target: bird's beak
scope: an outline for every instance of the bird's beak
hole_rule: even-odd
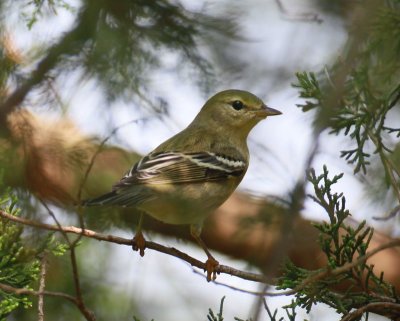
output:
[[[273,116],[283,114],[280,111],[269,107],[265,105],[262,105],[260,109],[257,112],[258,116],[265,118],[265,117],[269,116]]]

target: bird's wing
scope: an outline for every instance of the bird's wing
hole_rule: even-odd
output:
[[[175,152],[162,152],[150,154],[142,159],[128,171],[124,177],[116,184],[114,185],[114,189],[126,187],[133,185],[142,184],[150,185],[155,184],[167,184],[198,183],[208,181],[222,180],[232,176],[243,176],[247,168],[247,163],[242,160],[229,158],[229,157],[208,152],[193,152],[189,153]]]

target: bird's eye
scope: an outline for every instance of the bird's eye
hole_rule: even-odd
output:
[[[232,107],[236,110],[241,110],[244,106],[244,105],[240,100],[236,100],[232,102]]]

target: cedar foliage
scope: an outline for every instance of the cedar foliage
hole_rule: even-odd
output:
[[[25,11],[26,25],[31,28],[46,15],[51,15],[63,8],[76,13],[76,21],[73,27],[53,43],[36,52],[30,63],[34,67],[29,70],[20,67],[20,57],[6,45],[6,35],[2,33],[3,45],[0,49],[0,118],[3,124],[7,116],[33,92],[43,92],[49,101],[54,98],[49,90],[49,80],[67,75],[73,70],[79,70],[82,79],[95,79],[109,101],[137,99],[150,108],[155,108],[153,101],[147,99],[146,76],[150,69],[160,67],[163,63],[158,53],[163,50],[177,53],[177,65],[189,64],[188,73],[195,69],[199,85],[206,90],[212,85],[214,68],[200,49],[214,51],[215,56],[224,52],[217,46],[205,48],[201,41],[236,36],[232,20],[190,11],[178,3],[163,0],[151,1],[101,1],[83,0],[80,9],[71,7],[66,0],[26,2],[2,1],[0,25],[4,27],[7,10],[14,8]],[[370,0],[361,3],[344,4],[338,1],[337,7],[347,7],[349,38],[340,58],[322,71],[298,72],[296,86],[303,101],[297,106],[305,112],[314,112],[314,139],[318,141],[322,132],[346,137],[354,147],[340,151],[338,155],[354,166],[354,173],[363,178],[376,199],[384,198],[384,193],[391,192],[389,219],[398,222],[400,204],[399,169],[399,143],[400,129],[389,120],[398,116],[400,95],[400,2],[395,0],[380,1]],[[311,311],[315,303],[322,302],[336,310],[343,320],[358,320],[372,312],[394,319],[400,315],[400,299],[394,287],[383,280],[383,274],[376,275],[373,267],[363,260],[374,232],[364,221],[357,226],[349,226],[346,221],[350,214],[346,208],[345,195],[333,192],[331,188],[343,174],[331,176],[327,165],[320,172],[309,167],[306,180],[299,182],[288,197],[285,210],[301,209],[307,184],[313,185],[312,200],[319,204],[326,214],[326,220],[314,225],[319,233],[319,244],[327,259],[327,266],[315,271],[305,270],[288,261],[276,285],[280,289],[294,289],[293,304],[284,307],[289,320],[295,320],[297,306]],[[55,242],[51,234],[42,235],[31,247],[29,233],[24,235],[22,227],[0,219],[0,283],[17,288],[31,289],[37,286],[41,254],[51,255],[71,251],[81,243],[74,242],[68,246]],[[18,307],[31,308],[31,300],[27,296],[0,290],[0,320],[14,311],[21,321],[25,315]],[[14,215],[24,215],[26,209],[23,201],[18,203],[13,193],[4,188],[0,201],[1,210]],[[87,284],[88,305],[96,306],[100,296]],[[217,315],[209,309],[208,320],[223,320],[223,298]],[[272,312],[264,301],[270,320],[281,320],[276,311]],[[343,281],[349,286],[346,292],[336,291],[335,286]],[[57,315],[57,308],[49,308],[48,315]],[[9,161],[2,158],[2,167]]]

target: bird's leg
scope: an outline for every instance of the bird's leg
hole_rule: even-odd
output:
[[[143,258],[144,254],[144,253],[146,242],[143,235],[142,230],[142,226],[144,214],[142,213],[140,213],[140,215],[136,233],[133,239],[133,243],[132,247],[134,251],[139,251],[141,257],[142,256]]]
[[[202,248],[206,254],[208,258],[206,262],[205,263],[205,270],[207,273],[207,281],[209,282],[216,279],[216,275],[217,273],[216,268],[218,267],[219,263],[212,255],[203,241],[200,236],[201,232],[201,227],[197,225],[191,225],[190,230],[192,236],[196,241]]]

